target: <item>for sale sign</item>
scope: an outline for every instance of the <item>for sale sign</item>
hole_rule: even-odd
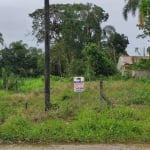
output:
[[[84,77],[74,77],[74,92],[83,92],[84,90]]]

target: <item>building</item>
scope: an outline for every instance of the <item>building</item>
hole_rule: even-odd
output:
[[[142,59],[149,59],[149,56],[120,56],[118,61],[117,68],[119,72],[121,72],[122,75],[126,75],[127,74],[132,76],[133,77],[150,77],[150,72],[145,70],[134,70],[133,68],[133,64],[139,63],[138,62]]]

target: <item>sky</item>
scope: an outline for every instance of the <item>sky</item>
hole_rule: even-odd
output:
[[[32,36],[32,19],[27,15],[30,13],[39,8],[43,8],[44,6],[44,0],[0,0],[0,31],[3,35],[3,37],[7,46],[12,42],[20,40],[22,40],[30,46],[36,46],[34,47],[44,48],[43,44],[40,44],[40,45],[36,43],[36,39]],[[113,0],[49,0],[51,4],[56,3],[92,3],[97,5],[101,7],[108,13],[109,13],[109,17],[108,21],[103,24],[102,26],[109,25],[113,25],[118,33],[126,35],[128,38],[130,43],[126,49],[129,55],[137,55],[137,53],[135,53],[135,48],[138,47],[141,53],[142,56],[143,54],[143,50],[147,48],[150,44],[146,41],[148,40],[137,39],[136,36],[141,33],[136,26],[138,22],[137,15],[134,19],[130,14],[127,22],[123,18],[122,11],[124,4],[124,0]]]

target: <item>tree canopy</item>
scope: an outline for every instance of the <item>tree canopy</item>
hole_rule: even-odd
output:
[[[34,47],[27,47],[29,46],[21,41],[15,41],[17,42],[13,42],[8,46],[10,47],[6,47],[0,51],[1,58],[0,61],[0,71],[2,74],[2,68],[4,68],[7,72],[9,74],[13,73],[14,74],[18,76],[30,76],[34,77],[43,74],[43,68],[44,70],[43,63],[43,53],[41,49],[38,49]]]
[[[73,43],[80,44],[80,43],[85,44],[88,42],[95,41],[99,41],[100,39],[100,32],[101,32],[100,28],[100,24],[108,19],[108,15],[102,8],[92,4],[87,3],[89,4],[83,5],[85,4],[54,4],[50,5],[50,37],[51,41],[58,41],[62,39],[69,42]],[[36,37],[38,41],[39,42],[43,41],[44,37],[44,10],[42,9],[38,9],[29,15],[33,20],[33,33]]]
[[[50,19],[49,26],[50,31],[51,53],[51,57],[50,61],[51,67],[51,73],[57,75],[63,76],[80,75],[84,75],[87,70],[87,67],[84,61],[91,63],[84,57],[86,56],[90,57],[93,61],[96,61],[95,65],[91,65],[91,71],[93,70],[95,76],[99,76],[100,73],[106,75],[114,73],[110,68],[114,65],[110,65],[110,61],[113,64],[114,59],[111,53],[112,48],[109,43],[115,42],[109,38],[113,37],[110,35],[117,33],[114,27],[110,25],[108,25],[103,28],[101,27],[101,23],[107,21],[109,15],[99,6],[88,3],[86,4],[54,4],[50,5],[49,12]],[[37,9],[32,13],[28,15],[33,19],[33,34],[37,38],[37,42],[42,42],[44,39],[44,9]],[[128,42],[124,39],[127,37],[119,34],[119,38],[121,38],[114,43],[120,45],[114,49],[116,49],[116,55],[118,56],[125,53],[125,49],[127,46]],[[95,48],[96,50],[95,56],[88,53],[83,52],[86,47],[89,47],[89,49],[94,46],[90,46],[91,44],[95,44],[97,48]],[[107,64],[107,66],[103,64]]]
[[[138,9],[139,15],[139,21],[138,25],[139,29],[142,29],[143,30],[143,34],[138,36],[139,37],[145,38],[143,37],[148,36],[150,36],[150,1],[148,0],[125,0],[126,3],[123,9],[123,15],[126,20],[127,20],[128,16],[129,13],[131,12],[134,17]]]

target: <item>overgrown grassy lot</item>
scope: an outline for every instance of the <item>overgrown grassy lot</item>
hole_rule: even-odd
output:
[[[78,93],[73,93],[73,84],[72,79],[67,79],[55,77],[52,77],[51,84],[51,97],[52,107],[49,112],[44,112],[44,83],[42,78],[34,79],[25,79],[20,82],[19,89],[18,91],[8,91],[0,90],[0,141],[5,142],[10,141],[15,142],[19,141],[30,142],[85,142],[108,143],[150,143],[150,79],[144,80],[133,79],[123,80],[124,79],[115,80],[111,78],[104,80],[104,92],[106,97],[112,102],[112,106],[108,106],[105,102],[101,102],[99,97],[99,81],[91,81],[85,83],[85,91],[80,94],[80,100]]]

